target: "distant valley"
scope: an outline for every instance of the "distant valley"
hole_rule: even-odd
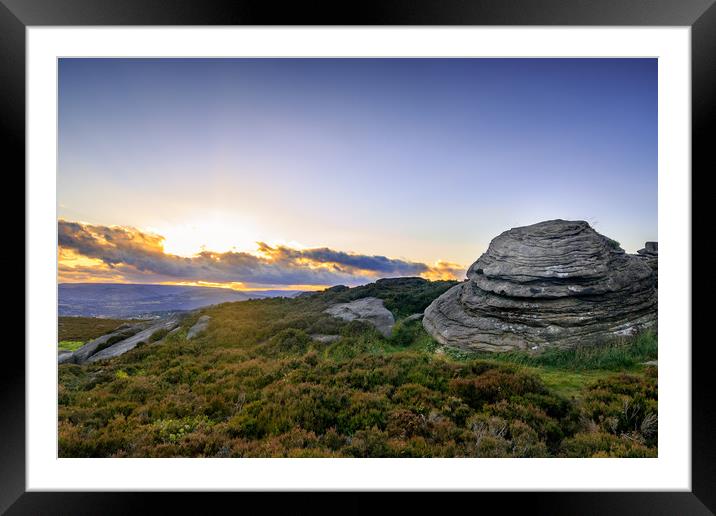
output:
[[[169,285],[137,284],[69,283],[58,284],[58,311],[60,316],[77,316],[123,318],[151,317],[169,312],[191,310],[202,307],[222,303],[281,296],[292,297],[302,292],[300,291],[267,290],[263,291],[239,291],[221,288]]]

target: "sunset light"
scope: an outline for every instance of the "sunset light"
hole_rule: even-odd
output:
[[[654,66],[651,60],[541,60],[538,68],[528,59],[300,59],[192,59],[188,60],[68,59],[60,61],[58,188],[59,248],[58,276],[61,282],[111,282],[217,286],[236,290],[285,289],[367,284],[383,277],[416,276],[432,280],[463,279],[467,267],[486,249],[491,236],[508,228],[556,218],[592,221],[596,229],[616,237],[629,252],[635,252],[647,240],[656,240],[656,152]],[[99,129],[96,113],[104,113]]]
[[[242,251],[251,252],[256,249],[256,242],[261,240],[259,232],[254,223],[249,217],[242,217],[236,214],[228,213],[214,213],[208,216],[198,217],[187,223],[147,228],[151,232],[164,236],[164,251],[168,254],[186,257],[191,257],[204,250],[222,253],[230,251]]]

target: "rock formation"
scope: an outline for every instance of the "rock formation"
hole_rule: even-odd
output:
[[[182,316],[170,316],[159,320],[147,328],[126,339],[120,341],[91,355],[86,361],[90,363],[115,357],[123,354],[133,349],[141,343],[147,343],[154,333],[163,330],[170,331],[179,326]]]
[[[565,347],[594,344],[616,336],[629,335],[643,328],[655,326],[657,319],[657,272],[646,259],[624,253],[618,243],[598,233],[583,221],[552,220],[509,230],[493,239],[487,250],[467,271],[468,280],[453,287],[438,298],[426,309],[423,320],[424,328],[440,343],[470,350],[498,351],[527,350],[537,351],[550,347]],[[653,249],[651,257],[656,262],[656,245],[647,244],[647,249]]]
[[[72,359],[73,352],[72,351],[64,350],[58,350],[58,364],[61,364],[66,362],[70,362]]]
[[[134,348],[141,343],[146,343],[156,332],[165,330],[170,331],[177,329],[185,314],[176,314],[152,321],[142,321],[135,324],[124,324],[112,332],[104,335],[87,343],[72,353],[63,353],[58,355],[58,363],[74,363],[79,364],[90,363],[119,356]]]
[[[658,242],[646,242],[645,247],[637,251],[637,255],[641,258],[658,274]]]
[[[340,335],[318,334],[311,334],[310,337],[314,340],[321,343],[331,343],[336,341],[340,339]]]
[[[77,363],[83,363],[99,349],[100,351],[126,339],[131,337],[148,327],[148,323],[143,320],[135,324],[123,324],[115,330],[109,333],[92,340],[76,350],[72,353],[71,357],[65,357],[65,361]]]
[[[208,327],[209,322],[211,317],[207,315],[202,315],[192,327],[188,330],[186,338],[190,340],[196,337],[205,331]]]
[[[324,311],[331,315],[348,321],[355,320],[366,322],[374,326],[386,337],[390,336],[395,322],[393,314],[385,308],[381,299],[373,297],[366,297],[347,303],[342,303],[331,306]]]

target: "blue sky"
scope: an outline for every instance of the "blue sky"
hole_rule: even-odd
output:
[[[438,261],[466,267],[484,251],[491,238],[509,228],[553,218],[583,219],[633,253],[647,240],[657,240],[657,61],[653,59],[61,59],[59,66],[59,130],[58,217],[96,227],[121,226],[162,236],[165,253],[185,257],[201,252],[256,252],[256,242],[287,249],[325,248],[351,254],[386,257],[433,266]]]

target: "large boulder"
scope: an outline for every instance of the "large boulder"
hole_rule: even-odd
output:
[[[657,325],[657,269],[638,256],[626,254],[617,242],[598,233],[584,221],[551,220],[509,230],[494,238],[485,253],[468,269],[466,281],[455,286],[438,298],[426,309],[423,320],[424,328],[440,343],[470,350],[498,351],[525,350],[537,351],[550,347],[565,347],[594,344],[616,336],[629,335],[641,329]]]
[[[347,303],[342,303],[333,305],[324,311],[333,316],[348,321],[356,320],[366,322],[374,326],[382,334],[386,337],[390,336],[395,322],[394,316],[390,311],[386,309],[381,299],[373,297],[366,297]]]

